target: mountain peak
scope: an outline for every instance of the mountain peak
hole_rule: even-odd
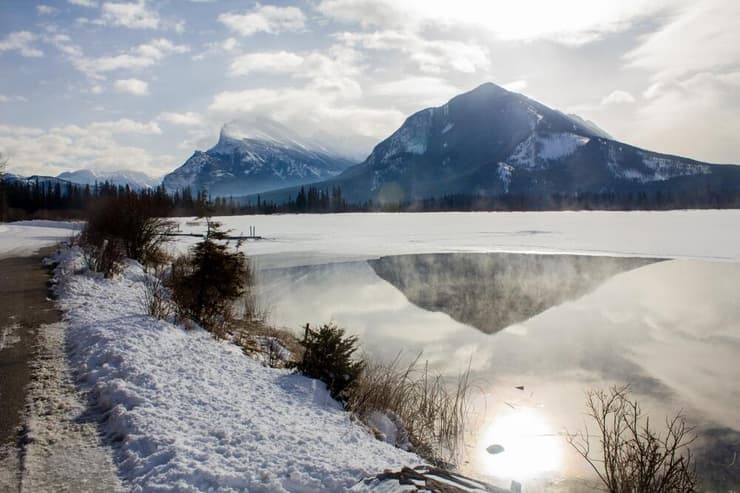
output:
[[[392,188],[394,200],[398,200],[400,192],[407,201],[451,194],[488,195],[530,194],[547,196],[554,193],[599,192],[606,190],[635,190],[641,187],[660,187],[669,182],[680,184],[693,180],[707,180],[712,171],[707,165],[683,158],[661,155],[616,142],[594,124],[575,116],[567,115],[525,96],[488,82],[455,97],[443,105],[419,111],[407,118],[403,125],[375,147],[366,161],[336,178],[346,196],[354,200],[382,200]]]
[[[165,177],[163,183],[168,190],[175,190],[187,187],[206,190],[214,195],[244,195],[287,186],[315,182],[335,176],[353,163],[311,140],[307,139],[278,122],[262,117],[248,117],[226,123],[221,129],[217,145],[204,152],[196,152],[188,161]]]
[[[489,81],[490,82],[485,82],[468,92],[470,93],[485,92],[491,93],[495,93],[510,92],[504,88],[494,83]]]
[[[254,140],[267,142],[293,148],[297,148],[305,150],[311,149],[323,151],[322,146],[310,141],[277,121],[267,118],[259,116],[246,117],[230,121],[223,126],[220,132],[219,139],[219,144],[226,144],[233,145],[233,142],[238,142],[246,140]]]

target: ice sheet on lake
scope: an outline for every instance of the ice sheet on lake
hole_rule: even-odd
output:
[[[706,259],[740,262],[740,210],[708,210],[704,211],[575,212],[449,213],[398,213],[299,215],[239,216],[219,218],[235,233],[247,233],[251,225],[267,240],[245,243],[244,248],[248,254],[259,257],[258,264],[262,267],[302,265],[374,258],[386,255],[451,252],[497,252],[556,253]],[[180,223],[183,231],[201,231],[202,227],[186,226],[193,218],[181,218]],[[182,250],[197,240],[188,239],[178,243]]]

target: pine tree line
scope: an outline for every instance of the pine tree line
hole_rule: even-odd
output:
[[[204,191],[195,192],[188,187],[169,194],[162,185],[153,189],[139,190],[106,182],[89,185],[79,185],[36,178],[32,180],[0,180],[0,220],[7,221],[35,218],[54,219],[81,219],[85,217],[85,210],[98,199],[134,197],[150,206],[161,216],[199,216],[206,210],[213,215],[237,215],[291,213],[466,211],[582,210],[666,210],[682,208],[740,208],[740,191],[730,188],[717,189],[705,187],[692,190],[646,189],[641,190],[539,194],[507,194],[494,196],[473,194],[450,194],[432,198],[381,203],[375,201],[353,202],[346,199],[340,187],[323,188],[316,186],[301,187],[297,195],[281,203],[263,200],[258,194],[255,201],[245,203],[243,199],[232,197],[211,197]]]

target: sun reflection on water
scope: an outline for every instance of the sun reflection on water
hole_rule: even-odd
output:
[[[534,408],[519,407],[502,411],[484,429],[478,442],[477,453],[481,470],[494,477],[514,479],[520,481],[534,478],[560,469],[563,458],[563,443],[558,433],[552,429],[546,419]]]

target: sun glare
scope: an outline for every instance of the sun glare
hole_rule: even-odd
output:
[[[519,480],[531,479],[542,474],[558,470],[561,465],[563,452],[560,437],[549,427],[547,421],[533,408],[517,408],[497,415],[483,433],[478,446],[478,455],[482,471],[491,476]]]

